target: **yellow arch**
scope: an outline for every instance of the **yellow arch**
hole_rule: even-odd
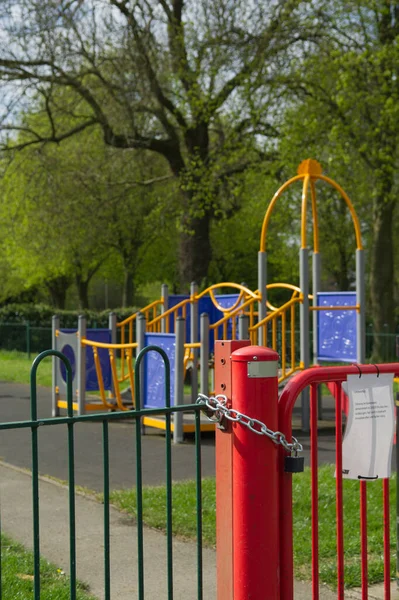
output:
[[[277,201],[281,196],[286,189],[293,183],[303,178],[302,175],[298,175],[288,180],[285,184],[283,184],[278,190],[273,197],[267,209],[262,226],[260,251],[265,251],[266,245],[266,234],[271,216],[272,212]]]
[[[195,300],[199,300],[199,299],[207,294],[209,294],[215,307],[222,312],[230,312],[237,308],[241,302],[244,296],[249,297],[254,299],[258,299],[258,295],[243,285],[230,282],[221,282],[223,283],[214,284],[195,296]],[[222,287],[230,287],[239,290],[240,292],[239,296],[236,302],[231,306],[227,308],[221,306],[217,301],[214,294],[214,290]]]
[[[280,187],[273,197],[267,209],[262,225],[260,244],[260,252],[266,252],[266,236],[272,212],[278,200],[286,189],[297,181],[303,181],[302,190],[301,221],[301,248],[306,248],[307,242],[307,234],[306,230],[307,222],[307,199],[309,187],[311,192],[312,213],[313,227],[313,248],[314,252],[319,252],[319,239],[318,226],[317,203],[315,181],[321,180],[332,186],[336,190],[337,190],[347,205],[351,215],[354,226],[356,241],[356,246],[358,250],[363,249],[360,225],[355,209],[347,194],[340,185],[330,178],[322,174],[322,169],[320,163],[311,159],[306,159],[299,165],[297,175],[291,178]]]

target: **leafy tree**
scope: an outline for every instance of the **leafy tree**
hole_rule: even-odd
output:
[[[8,118],[3,121],[3,130],[23,130],[27,136],[23,143],[6,143],[6,148],[62,141],[85,129],[100,125],[105,143],[116,148],[148,150],[163,157],[165,174],[171,173],[179,185],[179,275],[181,285],[206,278],[211,258],[210,234],[212,219],[220,212],[221,190],[228,179],[260,160],[274,159],[276,146],[276,117],[282,106],[276,80],[293,56],[309,51],[309,43],[318,38],[321,20],[313,18],[315,11],[313,3],[296,0],[249,3],[243,0],[46,0],[40,4],[34,0],[4,0],[2,7],[2,36],[0,51],[0,75],[10,93]],[[20,107],[32,102],[40,94],[44,100],[47,128],[40,132],[15,118]],[[73,93],[68,104],[58,102],[60,88]],[[64,115],[70,117],[67,126]]]
[[[268,206],[274,194],[283,182],[280,178],[280,172],[272,176],[268,169],[248,170],[242,177],[241,187],[235,190],[240,197],[242,209],[229,220],[221,220],[215,223],[212,230],[213,246],[215,250],[211,267],[212,281],[226,281],[245,282],[249,288],[254,290],[258,287],[257,258],[260,245],[260,236],[263,220]],[[285,194],[275,208],[267,231],[268,273],[268,283],[280,282],[298,284],[299,271],[298,258],[300,227],[299,218],[300,212],[299,203],[291,194]]]
[[[3,179],[3,199],[4,223],[8,223],[8,240],[13,265],[24,277],[27,286],[41,284],[46,286],[56,307],[62,308],[65,304],[66,291],[74,279],[77,286],[80,306],[85,309],[88,305],[88,285],[106,258],[117,253],[121,256],[127,282],[124,298],[125,304],[132,304],[133,281],[137,267],[139,249],[150,234],[143,222],[155,204],[148,187],[141,188],[140,181],[134,181],[134,175],[138,173],[137,163],[133,172],[131,157],[128,164],[123,155],[105,146],[97,131],[83,132],[67,141],[61,146],[47,146],[40,149],[26,148],[22,154],[18,154]],[[150,168],[146,164],[146,174],[150,174]],[[154,161],[149,161],[153,171]]]
[[[394,322],[394,250],[393,227],[396,211],[399,120],[399,59],[397,42],[399,33],[399,4],[389,0],[353,0],[331,3],[324,10],[331,22],[330,35],[319,47],[317,55],[308,59],[305,68],[301,64],[296,78],[292,78],[287,84],[302,102],[296,112],[298,126],[302,127],[305,140],[307,127],[313,131],[322,153],[330,155],[329,171],[332,176],[347,171],[339,181],[345,186],[345,178],[352,181],[356,206],[361,206],[361,216],[367,232],[371,307],[374,329],[377,334],[383,332],[385,323],[393,330]],[[381,338],[377,336],[374,342],[375,359],[384,357]]]

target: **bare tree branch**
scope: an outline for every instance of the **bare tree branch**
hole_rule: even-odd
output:
[[[11,131],[18,131],[33,135],[35,139],[12,145],[8,144],[3,144],[1,149],[8,150],[21,150],[32,145],[48,143],[58,143],[81,132],[97,123],[97,119],[92,119],[77,126],[62,134],[49,136],[42,136],[37,132],[28,127],[16,126],[3,126],[1,129]]]
[[[119,9],[128,21],[138,49],[143,59],[147,73],[150,86],[160,104],[173,115],[180,126],[185,128],[187,125],[186,121],[183,115],[170,99],[165,95],[159,82],[147,52],[146,52],[143,41],[139,33],[140,29],[139,25],[134,17],[133,12],[128,9],[126,2],[115,0],[109,0],[112,5]]]

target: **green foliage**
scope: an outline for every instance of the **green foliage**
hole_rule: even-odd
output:
[[[335,2],[323,8],[331,22],[330,34],[320,43],[318,53],[301,63],[297,60],[297,73],[288,84],[297,95],[292,114],[297,116],[288,119],[288,135],[286,149],[304,147],[318,151],[315,155],[323,162],[329,175],[336,179],[350,194],[360,215],[368,259],[370,308],[376,333],[381,333],[386,322],[392,329],[394,321],[395,300],[394,285],[397,268],[395,261],[397,251],[394,240],[397,217],[398,180],[395,174],[397,169],[399,126],[398,48],[399,22],[398,13],[393,4],[366,0],[355,0],[348,2]],[[341,241],[341,249],[336,242],[332,246],[331,265],[345,259]],[[346,238],[347,227],[338,216],[336,232]],[[375,359],[384,359],[382,348],[376,338]]]
[[[118,152],[105,145],[97,128],[70,138],[61,145],[49,145],[40,149],[28,148],[16,155],[6,171],[0,189],[4,200],[0,206],[4,269],[9,272],[6,278],[8,284],[3,293],[3,299],[10,295],[10,291],[27,289],[37,286],[46,287],[54,298],[58,292],[62,297],[72,282],[77,283],[81,307],[88,307],[87,287],[95,273],[103,266],[120,263],[123,269],[118,269],[131,277],[131,293],[124,299],[125,305],[133,301],[134,288],[139,280],[137,273],[143,251],[149,251],[149,243],[154,236],[154,219],[151,214],[155,206],[166,206],[165,184],[162,195],[144,181],[155,179],[162,170],[162,161],[153,156]],[[26,115],[27,122],[39,128],[43,127],[39,110]],[[17,276],[13,279],[9,277],[14,271]]]
[[[278,177],[271,175],[266,169],[248,170],[242,178],[239,201],[243,207],[228,219],[221,219],[214,223],[212,230],[213,257],[210,272],[210,282],[222,281],[245,282],[250,289],[257,289],[257,255],[260,248],[260,239],[262,224],[269,203],[279,186]],[[299,260],[298,256],[300,232],[299,216],[300,212],[300,194],[296,198],[286,194],[280,201],[273,212],[267,232],[268,272],[268,282],[278,281],[297,284],[299,276]]]
[[[293,56],[311,52],[321,22],[314,17],[314,3],[297,0],[250,5],[244,0],[216,3],[212,0],[153,4],[145,1],[107,2],[92,20],[86,3],[59,4],[56,9],[52,2],[44,2],[38,10],[34,0],[15,0],[14,9],[7,13],[4,36],[19,49],[20,65],[5,43],[0,53],[0,75],[11,89],[15,83],[17,99],[5,127],[16,132],[4,143],[7,150],[39,146],[46,150],[46,142],[62,142],[61,146],[71,147],[71,137],[99,130],[105,143],[131,159],[133,170],[137,161],[136,149],[147,162],[149,152],[161,158],[161,179],[165,180],[165,165],[175,181],[174,226],[179,234],[179,258],[175,266],[182,286],[195,279],[200,283],[207,278],[211,255],[209,233],[212,220],[232,216],[240,207],[240,175],[253,166],[270,166],[276,158],[283,89],[279,81],[282,72],[286,72]],[[31,92],[28,110],[25,96],[18,98],[20,81],[30,80]],[[87,167],[85,152],[75,152],[75,167]],[[29,38],[19,19],[17,7],[30,21]],[[84,263],[86,271],[92,257],[89,236]],[[102,205],[92,213],[94,233]],[[32,122],[27,113],[36,112],[39,119]],[[66,35],[53,36],[54,30]],[[74,183],[73,175],[66,183]],[[135,254],[129,260],[134,263]]]
[[[51,320],[55,312],[53,308],[45,305],[10,304],[0,308],[0,323],[14,324],[24,324],[28,321],[31,326],[36,327],[51,327]],[[59,317],[62,328],[77,328],[78,315],[85,315],[87,322],[87,327],[92,328],[108,328],[108,321],[110,310],[98,312],[88,310],[76,311],[58,310],[56,313]],[[132,307],[129,308],[112,310],[116,315],[118,322],[127,318],[140,309]]]

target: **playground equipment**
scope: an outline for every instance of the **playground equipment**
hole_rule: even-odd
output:
[[[85,317],[80,315],[77,330],[61,330],[58,316],[53,316],[53,349],[65,355],[71,363],[72,371],[73,410],[79,414],[89,411],[119,410],[124,411],[135,408],[134,385],[134,363],[135,353],[146,347],[155,345],[165,351],[172,368],[171,397],[175,406],[184,404],[184,377],[185,369],[184,318],[178,318],[175,322],[175,334],[145,333],[145,319],[141,315],[137,320],[137,342],[117,344],[113,342],[116,338],[116,316],[111,312],[108,329],[87,329]],[[165,367],[159,353],[150,351],[145,357],[142,376],[143,384],[141,394],[143,401],[141,408],[162,408],[164,404],[164,389]],[[66,393],[67,389],[64,363],[54,356],[53,365],[52,416],[59,416],[61,409],[67,409]],[[175,442],[182,441],[184,432],[193,432],[195,428],[194,419],[177,411],[171,425]],[[207,345],[209,324],[207,315],[202,315],[201,319],[202,343],[193,345],[200,350],[199,359],[210,354]],[[149,416],[143,418],[143,425],[165,429],[166,421],[164,417],[153,418]],[[207,361],[203,360],[204,367],[201,374],[201,392],[208,393],[208,376]],[[213,430],[215,426],[204,418],[201,427],[202,431]],[[120,376],[117,363],[123,360],[124,374]]]
[[[110,323],[107,342],[93,338],[92,332],[81,331],[74,347],[78,358],[77,409],[81,411],[94,409],[94,404],[84,401],[84,355],[91,346],[97,379],[97,387],[103,407],[124,410],[127,392],[130,405],[134,406],[132,361],[135,353],[148,345],[161,346],[167,353],[172,365],[171,396],[176,404],[184,402],[183,384],[185,373],[190,369],[191,379],[191,401],[195,402],[199,388],[198,373],[200,373],[200,392],[206,394],[213,387],[212,376],[214,341],[219,340],[250,340],[252,344],[265,345],[279,352],[279,381],[281,385],[297,371],[310,366],[310,314],[313,313],[313,363],[318,365],[322,361],[365,362],[365,311],[364,258],[359,221],[350,199],[339,185],[324,175],[319,162],[309,159],[302,162],[296,175],[281,186],[272,199],[263,220],[258,257],[258,290],[253,291],[241,284],[226,282],[215,284],[200,292],[194,282],[188,295],[169,296],[167,285],[162,286],[161,297],[120,323]],[[349,209],[354,226],[356,242],[356,290],[348,292],[321,292],[321,258],[319,243],[316,186],[318,180],[331,186],[339,193]],[[299,257],[299,286],[286,283],[267,283],[267,233],[272,214],[278,200],[289,186],[302,181],[301,242]],[[144,406],[159,407],[163,399],[158,391],[163,374],[155,353],[149,353],[144,366]],[[313,233],[313,262],[312,295],[309,288],[309,254],[307,235],[307,210],[310,190]],[[309,394],[305,389],[302,399],[302,424],[306,430],[309,425]],[[280,306],[276,306],[268,300],[277,289],[288,294],[288,299]],[[163,423],[158,420],[147,420],[146,425],[163,428]],[[100,354],[103,350],[109,352],[109,364]],[[54,343],[66,343],[65,332]],[[128,385],[131,391],[122,393],[119,385]],[[105,391],[110,393],[111,400],[106,398]],[[220,290],[232,292],[220,294]]]

